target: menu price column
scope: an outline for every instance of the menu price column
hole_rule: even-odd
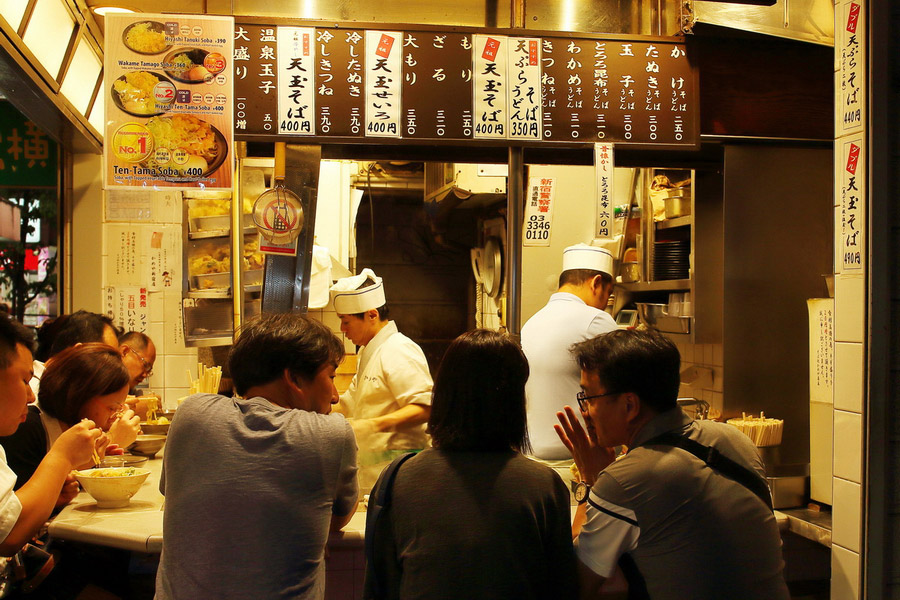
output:
[[[365,88],[364,83],[365,74],[363,65],[365,44],[362,30],[316,29],[317,52],[316,87],[316,120],[319,135],[336,136],[362,137],[364,133]]]
[[[519,139],[538,140],[542,139],[541,128],[542,124],[541,113],[541,68],[540,57],[541,49],[540,40],[536,38],[509,38],[508,104],[510,108],[509,123],[509,139]]]
[[[508,38],[504,36],[475,35],[475,52],[473,58],[475,78],[473,107],[475,115],[475,126],[474,137],[484,139],[505,139],[507,135],[507,62]]]
[[[400,32],[366,31],[365,87],[366,91],[366,136],[375,137],[390,137],[399,138],[401,134],[401,95],[403,75],[401,57],[401,36]]]
[[[278,53],[278,133],[293,135],[316,135],[314,118],[315,112],[315,48],[313,43],[315,32],[314,28],[278,27],[277,41]]]
[[[472,37],[467,34],[451,34],[420,32],[404,34],[403,53],[404,74],[403,91],[403,138],[448,139],[471,139],[473,132],[472,88],[473,73],[472,64]]]
[[[277,93],[276,54],[276,31],[274,27],[240,24],[235,26],[233,55],[235,68],[234,72],[236,93],[235,100],[235,130],[240,133],[255,134],[273,133],[276,121],[276,103],[274,98]]]

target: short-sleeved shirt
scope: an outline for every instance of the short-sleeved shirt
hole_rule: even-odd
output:
[[[233,599],[284,598],[323,599],[325,574],[324,555],[332,516],[346,516],[356,505],[358,493],[356,477],[356,446],[351,426],[341,414],[328,415],[277,406],[262,398],[235,399],[201,393],[184,400],[169,430],[159,489],[165,496],[163,547],[155,592],[158,600],[208,598]]]
[[[601,577],[610,577],[621,557],[635,570],[624,569],[631,585],[644,585],[653,600],[718,600],[776,600],[790,597],[784,580],[780,533],[773,512],[748,488],[716,471],[687,451],[668,445],[639,445],[670,430],[712,447],[739,464],[764,476],[764,467],[755,446],[743,433],[727,424],[692,420],[679,407],[658,415],[641,429],[633,442],[632,450],[602,471],[590,493],[586,521],[575,545],[579,559]]]
[[[546,460],[561,460],[570,459],[571,455],[554,431],[554,425],[558,423],[556,413],[566,405],[574,405],[576,395],[580,390],[580,369],[570,351],[571,345],[617,329],[616,323],[607,312],[587,305],[583,300],[571,293],[557,292],[552,295],[547,304],[531,317],[522,328],[521,337],[522,348],[529,362],[530,373],[526,386],[528,428],[532,452],[535,457]]]
[[[20,501],[14,492],[14,488],[16,481],[16,474],[7,466],[5,451],[0,447],[0,543],[6,539],[18,520],[22,510],[22,506]]]
[[[571,534],[570,494],[559,476],[551,469],[514,452],[444,451],[432,447],[405,462],[397,472],[387,519],[380,521],[375,537],[374,557],[380,581],[384,581],[385,598],[409,598],[485,600],[563,600],[575,598],[577,580]]]

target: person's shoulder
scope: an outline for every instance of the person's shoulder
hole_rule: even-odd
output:
[[[338,438],[349,437],[355,439],[352,428],[344,415],[334,412],[327,414],[323,414],[311,411],[301,410],[293,410],[291,413],[292,420],[297,426],[315,429],[318,435],[331,436]]]

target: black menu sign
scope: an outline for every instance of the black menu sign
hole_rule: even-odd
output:
[[[666,147],[696,145],[699,140],[699,99],[696,74],[684,40],[679,38],[619,37],[566,37],[533,33],[526,37],[498,31],[426,30],[382,32],[373,28],[311,27],[306,31],[314,32],[312,86],[315,91],[313,130],[303,133],[322,142],[374,141],[381,136],[408,140],[506,140],[528,144],[605,142]],[[278,95],[292,79],[277,62],[278,34],[293,27],[235,23],[235,135],[246,140],[278,137]],[[385,104],[374,79],[380,72],[378,62],[390,66],[391,82],[400,82],[399,93],[388,98],[392,112],[399,106],[399,133],[377,133],[367,118],[376,116],[372,105]],[[480,118],[487,112],[484,88],[491,82],[500,90],[493,94],[491,114],[504,121],[489,134],[477,130]]]
[[[468,34],[431,32],[410,32],[405,34],[403,46],[402,137],[414,139],[468,139],[472,137],[472,36]]]
[[[315,121],[319,135],[332,136],[363,137],[364,133],[365,114],[364,31],[352,29],[316,29],[316,117]]]

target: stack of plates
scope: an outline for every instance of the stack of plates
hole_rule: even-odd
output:
[[[689,278],[690,258],[690,241],[659,241],[654,243],[654,256],[653,271],[655,280],[662,280],[685,279]]]

